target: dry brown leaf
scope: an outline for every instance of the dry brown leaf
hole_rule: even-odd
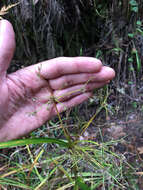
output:
[[[143,172],[137,172],[134,174],[139,175],[143,175]]]
[[[139,154],[143,154],[143,147],[138,147],[137,149],[139,152]]]
[[[2,19],[1,15],[2,16],[8,13],[8,10],[12,8],[13,7],[14,7],[20,3],[18,2],[7,6],[4,6],[0,9],[0,19]]]

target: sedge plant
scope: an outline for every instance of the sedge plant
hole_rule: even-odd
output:
[[[108,108],[107,99],[109,95],[107,86],[103,92],[106,94],[102,94],[99,107],[96,112],[83,126],[79,133],[74,136],[72,136],[67,127],[63,124],[63,120],[56,106],[56,102],[60,102],[60,97],[54,97],[51,88],[51,96],[47,104],[47,108],[49,104],[53,104],[57,112],[58,119],[60,124],[60,128],[63,132],[63,139],[55,138],[44,137],[32,138],[26,138],[4,142],[0,142],[0,149],[15,147],[20,147],[17,152],[13,153],[13,157],[16,158],[12,163],[14,166],[9,168],[8,165],[5,165],[0,168],[1,173],[0,176],[0,184],[3,189],[8,187],[8,189],[14,188],[23,189],[29,189],[38,190],[42,189],[57,190],[71,189],[76,190],[93,190],[100,187],[111,189],[125,189],[128,187],[128,183],[123,176],[125,171],[123,171],[123,166],[125,163],[125,158],[118,155],[111,150],[111,146],[116,142],[100,143],[95,141],[91,139],[86,139],[80,140],[80,136],[82,136],[96,117],[101,111],[103,108],[108,115]],[[23,152],[23,146],[25,152],[24,158],[20,158],[20,160],[26,159],[25,157],[29,157],[24,164],[21,160],[22,166],[19,162],[19,155],[22,149]],[[76,91],[72,91],[69,93],[73,94],[84,91],[86,91],[86,86],[91,79],[86,83],[85,82],[85,87]],[[48,157],[46,154],[46,150],[48,146],[54,147],[54,152],[50,147],[49,150]],[[131,170],[135,170],[134,169],[126,163],[126,167],[130,168]],[[39,72],[37,77],[41,77],[40,72]],[[32,151],[38,149],[35,154]],[[70,94],[66,94],[62,96],[67,96]]]

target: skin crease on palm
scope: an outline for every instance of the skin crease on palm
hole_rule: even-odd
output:
[[[115,75],[114,70],[108,67],[103,66],[100,60],[94,58],[88,57],[61,57],[42,62],[25,68],[17,71],[11,74],[7,74],[7,69],[12,59],[15,47],[15,36],[12,25],[6,20],[1,20],[0,23],[0,141],[5,141],[18,138],[25,135],[39,127],[57,113],[52,98],[53,97],[58,100],[56,106],[59,112],[61,112],[68,108],[75,106],[83,102],[92,96],[93,89],[101,87],[108,83]]]

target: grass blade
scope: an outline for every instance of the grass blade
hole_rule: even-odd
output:
[[[50,143],[59,144],[60,146],[68,148],[69,146],[69,145],[66,141],[53,138],[31,138],[29,139],[23,139],[13,140],[5,142],[1,142],[0,145],[0,149],[13,147],[18,146],[22,146],[32,144],[37,144],[46,143]]]
[[[0,184],[4,185],[8,185],[20,188],[28,190],[32,190],[33,188],[18,181],[16,181],[12,179],[0,178]]]

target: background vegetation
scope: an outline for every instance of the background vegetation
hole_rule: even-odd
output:
[[[143,100],[143,90],[142,86],[143,80],[142,74],[143,52],[143,4],[142,0],[87,0],[20,0],[19,4],[9,10],[8,14],[3,16],[13,24],[16,35],[17,48],[9,72],[12,72],[18,69],[41,61],[59,56],[92,56],[101,59],[104,65],[108,65],[112,67],[116,70],[116,77],[112,83],[103,89],[96,91],[94,97],[85,103],[74,109],[62,114],[60,118],[55,118],[43,126],[37,131],[30,134],[28,138],[49,137],[53,137],[54,141],[45,141],[41,146],[32,144],[25,140],[22,146],[11,149],[2,149],[0,156],[0,179],[1,189],[59,189],[72,189],[76,190],[81,189],[103,190],[110,189],[117,190],[122,189],[135,190],[139,190],[143,188],[142,177],[143,172],[142,158],[143,150],[142,145],[143,133],[142,120],[141,120],[143,108],[142,104]],[[1,8],[16,3],[16,0],[1,0],[0,4]],[[63,126],[70,134],[70,138],[64,141],[65,135],[62,130]],[[62,138],[62,147],[58,140]],[[1,143],[1,148],[7,145]],[[11,143],[7,146],[10,147]]]

